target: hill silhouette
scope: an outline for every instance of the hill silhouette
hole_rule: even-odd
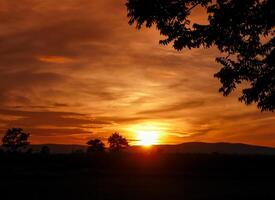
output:
[[[168,153],[207,153],[207,154],[211,153],[232,154],[262,154],[275,155],[275,148],[269,147],[259,146],[246,144],[238,143],[227,143],[223,142],[217,143],[192,142],[187,142],[189,143],[184,143],[177,145],[164,145],[156,146],[157,149],[163,152]]]
[[[126,200],[131,199],[135,200],[168,199],[209,200],[232,199],[275,199],[274,187],[275,171],[275,148],[264,147],[242,144],[190,142],[176,145],[161,145],[149,147],[133,146],[128,149],[129,153],[120,152],[87,154],[82,152],[86,151],[88,146],[51,144],[35,145],[30,146],[39,153],[13,154],[0,154],[0,178],[1,196],[7,199],[23,199],[22,194],[27,194],[30,200],[70,199],[89,200],[87,199],[108,200],[115,199]],[[47,146],[51,149],[51,154],[41,153],[41,148]],[[133,153],[142,151],[150,153]],[[72,150],[75,154],[69,154]]]
[[[175,145],[154,145],[147,150],[162,153],[194,153],[209,154],[213,153],[230,154],[260,154],[275,155],[275,148],[271,147],[259,146],[240,143],[228,143],[224,142],[216,143],[194,142],[189,142]],[[29,146],[35,151],[39,151],[43,146],[48,146],[52,153],[64,154],[70,153],[76,151],[81,151],[85,152],[87,149],[87,145],[78,145],[56,144],[40,144],[38,145],[33,145]],[[127,151],[132,152],[136,152],[145,151],[145,148],[140,146],[130,146]]]

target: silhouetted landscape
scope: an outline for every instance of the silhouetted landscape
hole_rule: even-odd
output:
[[[275,200],[275,32],[275,3],[271,0],[0,0],[0,135],[1,139],[0,154],[0,200],[156,200]]]
[[[141,146],[129,146],[127,139],[117,132],[110,135],[108,139],[108,149],[100,139],[92,139],[87,142],[87,146],[75,145],[30,145],[29,134],[20,128],[9,128],[2,139],[2,148],[0,152],[1,165],[0,184],[2,191],[1,196],[13,199],[20,199],[23,193],[29,199],[88,199],[180,199],[186,198],[191,199],[275,199],[274,185],[275,171],[275,148],[270,148],[243,144],[221,143],[207,143],[197,142],[174,145],[160,145],[147,147]]]
[[[169,153],[165,154],[149,153],[121,153],[68,154],[60,154],[42,155],[38,154],[28,155],[0,155],[1,167],[1,195],[14,199],[22,198],[22,194],[29,199],[87,199],[188,199],[192,200],[203,199],[275,199],[274,185],[275,169],[275,157],[262,155],[234,155],[212,154],[187,154]]]
[[[188,153],[193,154],[195,153],[204,154],[218,153],[223,154],[228,154],[247,155],[245,154],[256,155],[258,154],[263,155],[275,155],[275,148],[271,147],[268,147],[252,145],[231,143],[215,143],[193,142],[184,143],[175,145],[155,145],[148,148],[140,146],[130,146],[126,151],[131,153],[140,152],[147,152],[170,153]],[[54,144],[46,144],[36,145],[32,144],[34,145],[30,145],[34,152],[39,152],[42,147],[45,146],[50,147],[51,153],[56,154],[68,154],[74,152],[78,152],[82,153],[86,152],[87,146],[85,145],[76,145]]]

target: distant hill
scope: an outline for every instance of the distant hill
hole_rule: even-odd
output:
[[[176,145],[159,145],[155,147],[157,151],[159,151],[165,153],[213,153],[232,154],[269,154],[275,155],[275,148],[269,147],[260,146],[244,144],[240,143],[214,143],[194,142],[190,142],[188,143],[184,143]]]
[[[40,149],[44,146],[46,146],[50,148],[50,152],[53,153],[63,154],[72,153],[74,151],[81,151],[86,152],[87,146],[83,145],[63,144],[43,144],[39,145],[33,145],[29,146],[34,150],[32,151],[40,151]]]
[[[184,143],[175,145],[158,145],[147,148],[139,146],[132,146],[126,151],[133,152],[142,152],[147,151],[163,153],[205,153],[209,154],[211,153],[234,154],[260,154],[275,155],[275,148],[269,147],[260,146],[244,144],[240,143],[215,143],[193,142]],[[52,153],[70,153],[77,150],[85,152],[88,146],[82,145],[77,145],[55,144],[44,144],[42,145],[31,145],[31,148],[35,151],[39,151],[42,146],[48,146]]]

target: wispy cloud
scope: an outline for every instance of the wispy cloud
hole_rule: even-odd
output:
[[[0,132],[11,126],[21,126],[27,128],[32,134],[32,140],[36,142],[66,142],[85,143],[87,138],[95,136],[105,138],[110,132],[123,130],[130,125],[154,122],[166,122],[167,133],[164,142],[170,143],[197,140],[210,141],[225,140],[275,145],[275,127],[273,113],[261,113],[253,106],[245,106],[237,101],[238,92],[226,98],[218,94],[219,82],[213,76],[219,67],[214,60],[217,54],[215,49],[207,49],[184,50],[178,53],[170,47],[159,46],[158,41],[160,36],[154,29],[138,31],[128,25],[124,0],[98,0],[94,1],[86,0],[70,1],[66,0],[50,1],[22,0],[7,0],[0,3],[1,42],[0,57]],[[133,133],[124,132],[131,139],[135,139]],[[195,17],[199,19],[201,13],[197,12]]]

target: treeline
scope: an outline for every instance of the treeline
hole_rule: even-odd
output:
[[[7,130],[2,139],[2,149],[0,149],[0,153],[11,153],[16,154],[21,153],[25,153],[29,154],[34,153],[32,148],[28,147],[30,144],[29,137],[30,139],[30,133],[25,132],[22,128],[11,128]],[[93,139],[90,139],[87,143],[88,147],[86,152],[89,153],[96,153],[109,151],[110,152],[119,152],[125,149],[130,146],[129,145],[128,140],[119,133],[117,132],[116,132],[111,135],[110,136],[107,141],[108,143],[108,149],[105,144],[102,140],[101,140],[97,138]],[[46,154],[50,154],[51,150],[48,146],[42,146],[40,150],[35,153]],[[75,150],[71,152],[74,153],[85,153],[81,150]]]

